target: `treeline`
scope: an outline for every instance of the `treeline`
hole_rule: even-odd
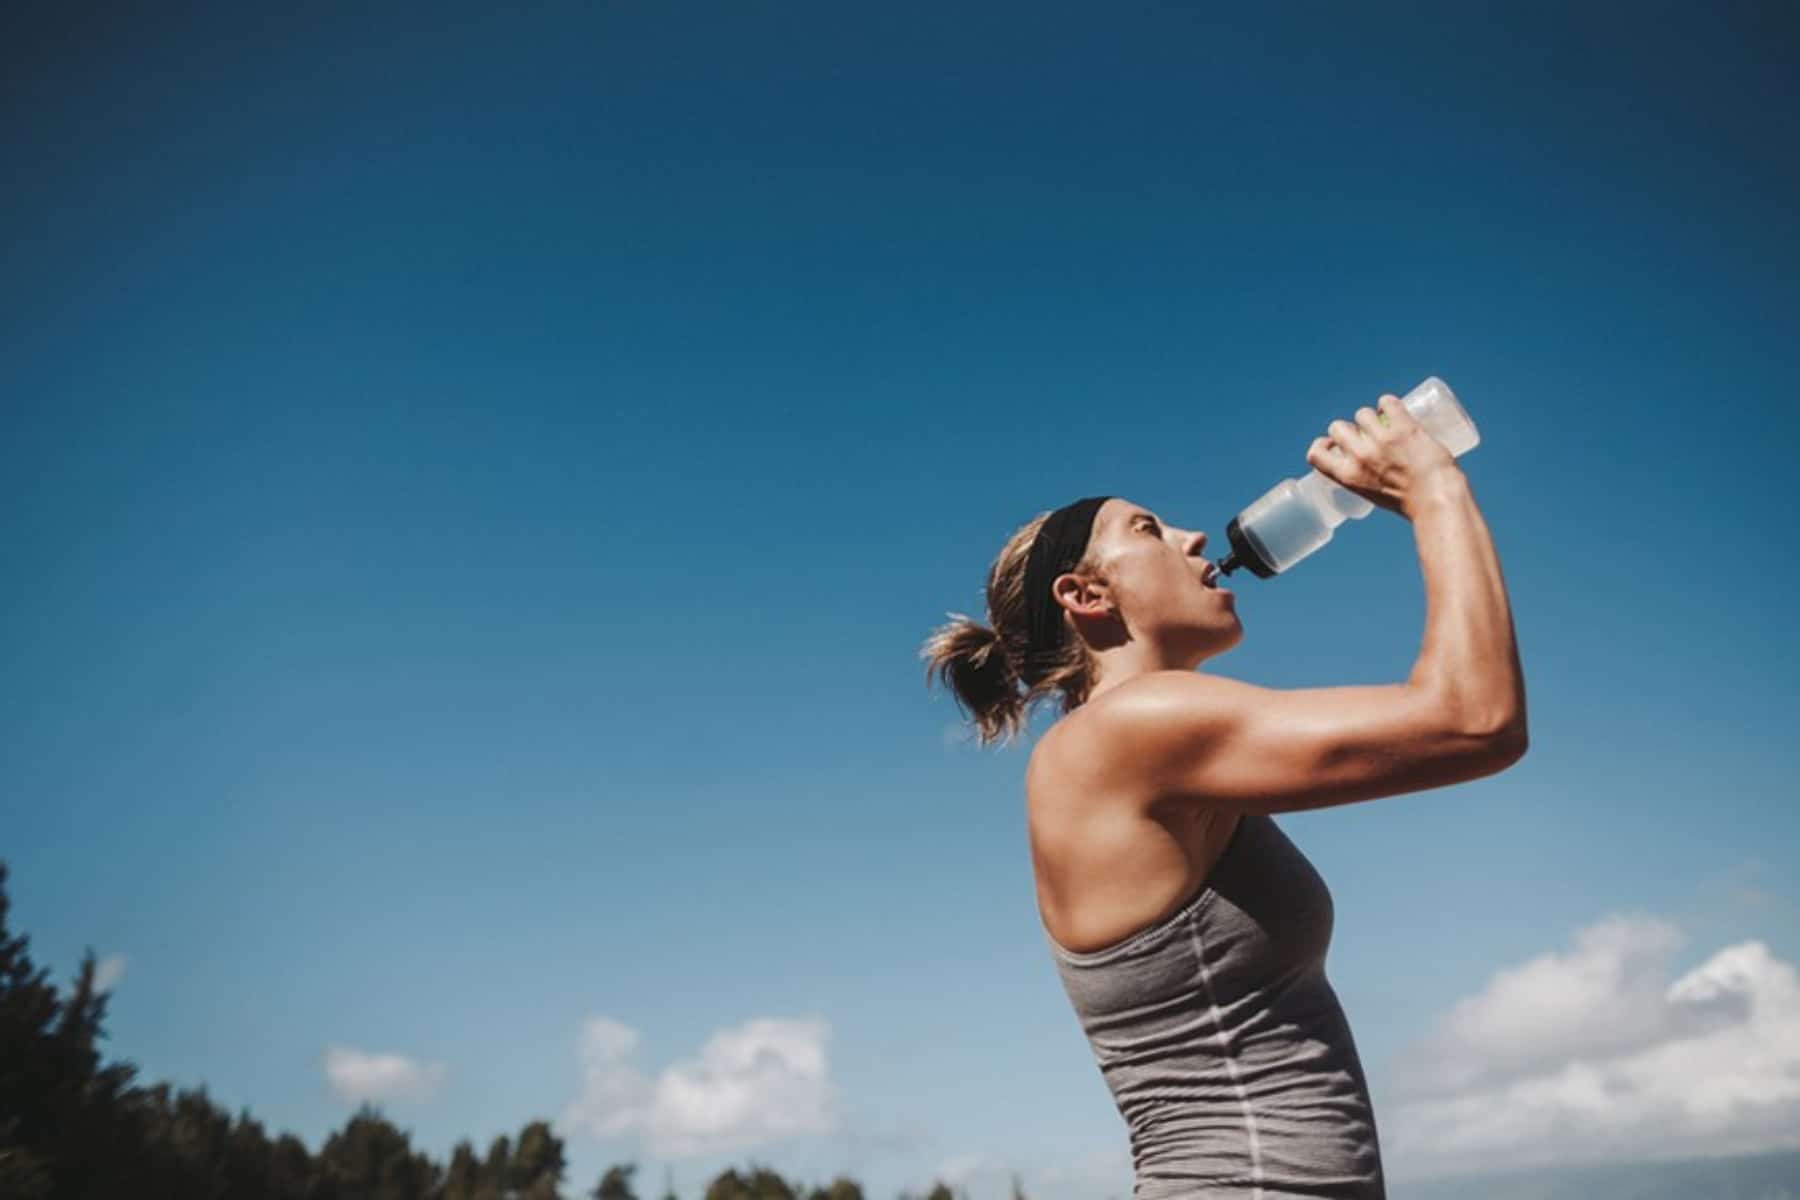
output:
[[[367,1104],[327,1137],[316,1155],[292,1133],[271,1134],[245,1110],[233,1117],[209,1100],[204,1088],[173,1090],[166,1083],[138,1086],[134,1064],[103,1061],[98,1048],[109,995],[94,988],[96,964],[90,949],[66,998],[27,955],[28,938],[9,931],[6,863],[0,861],[0,1200],[366,1200],[566,1200],[564,1145],[545,1120],[532,1120],[514,1136],[500,1135],[479,1155],[470,1140],[459,1140],[446,1164],[411,1146],[410,1135]],[[722,1172],[706,1186],[702,1200],[865,1200],[861,1186],[847,1175],[810,1188],[754,1164]],[[608,1167],[592,1187],[576,1194],[596,1200],[637,1200],[634,1163]],[[922,1200],[958,1200],[940,1181]],[[681,1200],[670,1188],[654,1200]]]

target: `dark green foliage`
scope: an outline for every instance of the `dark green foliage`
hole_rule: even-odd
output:
[[[514,1195],[520,1200],[560,1200],[557,1186],[566,1170],[563,1142],[552,1133],[548,1122],[538,1120],[530,1123],[522,1129],[510,1163],[509,1180]]]
[[[610,1166],[590,1194],[591,1200],[639,1200],[632,1187],[631,1180],[637,1169],[636,1163]]]
[[[411,1150],[408,1135],[391,1124],[374,1108],[365,1104],[340,1131],[330,1134],[317,1157],[315,1178],[318,1200],[411,1200],[433,1194],[438,1185],[440,1170],[423,1155]]]
[[[900,1194],[899,1200],[965,1200],[947,1185],[939,1181],[935,1181],[933,1186],[922,1199],[904,1191]]]
[[[465,1139],[456,1143],[445,1174],[442,1200],[475,1200],[482,1177],[482,1165],[475,1157],[472,1144]]]
[[[863,1191],[860,1185],[849,1177],[840,1175],[825,1187],[815,1188],[807,1194],[807,1200],[865,1200]]]
[[[753,1166],[749,1173],[741,1175],[736,1169],[727,1170],[715,1178],[704,1193],[704,1200],[801,1200],[802,1192],[771,1169]]]

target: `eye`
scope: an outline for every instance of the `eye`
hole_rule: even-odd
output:
[[[1159,527],[1154,519],[1150,518],[1140,518],[1140,531],[1158,532]]]

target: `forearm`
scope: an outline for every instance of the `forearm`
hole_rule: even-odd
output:
[[[1523,736],[1526,720],[1525,692],[1512,619],[1501,570],[1490,533],[1463,472],[1456,468],[1435,472],[1406,506],[1414,530],[1425,587],[1427,613],[1421,650],[1411,680],[1436,692],[1476,731],[1487,733],[1516,732]]]

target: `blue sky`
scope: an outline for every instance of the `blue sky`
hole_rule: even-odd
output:
[[[924,687],[917,646],[948,610],[979,613],[985,567],[1019,523],[1081,494],[1119,493],[1209,535],[1303,460],[1328,421],[1436,373],[1459,392],[1485,439],[1463,460],[1504,564],[1528,685],[1534,747],[1515,769],[1467,786],[1281,819],[1332,887],[1338,918],[1329,967],[1370,1070],[1389,1171],[1397,1180],[1494,1162],[1773,1148],[1800,1125],[1768,1050],[1800,1036],[1800,820],[1794,801],[1791,503],[1800,309],[1800,23],[1778,6],[1264,7],[702,5],[451,7],[432,17],[346,8],[8,16],[0,145],[0,356],[6,364],[0,474],[0,850],[32,952],[66,979],[86,945],[113,963],[112,1052],[317,1144],[367,1094],[436,1154],[550,1116],[569,1134],[573,1186],[628,1158],[691,1197],[720,1166],[755,1158],[811,1179],[850,1170],[879,1197],[949,1174],[985,1200],[1017,1169],[1035,1198],[1128,1194],[1126,1138],[1041,943],[1023,834],[1022,747],[987,753],[957,742],[954,703]],[[1281,688],[1395,681],[1411,668],[1425,609],[1410,527],[1379,511],[1279,580],[1236,576],[1245,640],[1206,669]]]

